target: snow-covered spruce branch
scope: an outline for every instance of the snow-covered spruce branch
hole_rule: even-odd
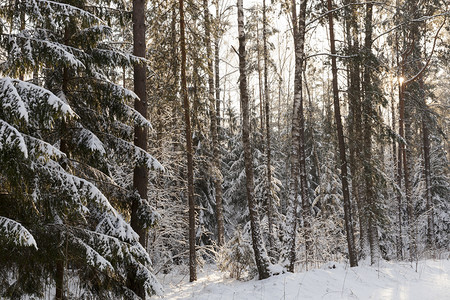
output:
[[[95,15],[87,11],[71,5],[64,3],[57,2],[48,0],[26,0],[27,5],[36,12],[37,5],[42,5],[40,6],[50,10],[50,13],[62,15],[67,16],[72,16],[77,15],[86,18],[91,21],[95,21],[102,24],[105,22]],[[51,14],[47,15],[51,17]],[[55,8],[56,10],[52,9]]]
[[[16,49],[15,53],[22,55],[22,53],[16,51],[22,51],[22,48],[17,44],[16,40],[20,40],[25,42],[27,47],[28,47],[26,53],[32,53],[32,45],[28,42],[33,42],[35,47],[41,47],[41,53],[46,53],[53,62],[57,61],[61,61],[67,65],[72,67],[84,69],[86,68],[83,62],[75,56],[74,52],[80,57],[86,57],[87,54],[82,50],[53,41],[45,40],[26,36],[22,33],[14,34],[6,34],[2,33],[1,36],[8,38],[10,43],[15,43],[11,45],[12,49]],[[34,65],[37,64],[33,61],[30,62]],[[4,65],[1,69],[5,69]]]
[[[30,154],[36,157],[43,155],[47,157],[60,159],[63,158],[63,159],[67,158],[66,154],[54,146],[42,140],[29,135],[23,134],[23,136],[27,141],[29,145],[29,149]]]
[[[17,147],[21,151],[25,158],[29,157],[28,156],[28,149],[25,142],[24,138],[20,132],[17,129],[1,119],[0,120],[0,151],[5,149],[7,147],[12,147],[10,148]]]
[[[18,246],[25,247],[33,247],[36,249],[38,249],[36,242],[34,238],[30,232],[23,226],[20,223],[6,217],[0,216],[0,236],[5,237],[7,241],[9,241]]]
[[[109,212],[115,216],[119,213],[113,208],[108,200],[95,185],[88,181],[71,174],[66,171],[55,161],[51,159],[38,159],[34,162],[32,162],[32,167],[44,172],[59,184],[61,189],[65,189],[75,194],[74,198],[78,201],[81,209],[80,213],[83,214],[89,210],[85,204],[85,200],[82,200],[80,193],[84,193],[88,201],[89,200],[93,200],[96,205],[103,211]]]
[[[82,124],[77,122],[76,125],[77,126],[74,131],[72,138],[72,142],[76,145],[80,147],[86,147],[89,151],[93,152],[97,152],[101,155],[105,155],[106,153],[105,147],[102,141],[92,132],[88,129],[84,128]]]
[[[117,150],[115,151],[119,153],[119,155],[123,155],[131,158],[133,162],[138,165],[142,165],[146,167],[151,170],[159,170],[164,172],[165,168],[159,163],[159,161],[147,152],[132,143],[110,134],[106,133],[98,133],[105,137],[110,144],[112,148]]]
[[[109,60],[110,64],[115,64],[126,65],[130,66],[134,64],[145,64],[149,61],[147,59],[133,55],[134,54],[127,53],[118,49],[110,47],[111,43],[107,44],[97,44],[97,48],[93,49],[93,54],[95,55],[97,54],[110,59]]]
[[[14,85],[11,78],[0,78],[0,93],[1,99],[0,106],[3,111],[8,110],[12,110],[12,114],[17,115],[19,119],[23,119],[27,123],[29,119],[29,116],[27,108],[25,104]]]

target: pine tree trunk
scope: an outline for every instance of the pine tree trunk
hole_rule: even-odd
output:
[[[397,151],[396,139],[394,136],[392,143],[392,154],[395,168],[393,172],[397,172],[396,176],[397,192],[396,190],[397,202],[397,209],[398,235],[396,241],[396,253],[398,261],[403,259],[402,232],[402,205],[401,180],[402,176],[401,157],[400,146]],[[396,116],[394,104],[394,100],[393,98],[391,103],[392,119],[392,128],[393,132],[396,132]]]
[[[62,300],[64,297],[64,261],[62,260],[57,260],[56,265],[56,290],[55,299],[58,300]]]
[[[215,66],[215,85],[216,113],[216,117],[217,145],[217,154],[219,165],[218,163],[219,172],[221,169],[221,162],[222,164],[220,147],[221,143],[220,118],[220,78],[219,67],[220,63],[219,50],[219,33],[216,33],[215,43]],[[222,247],[225,243],[225,236],[224,223],[223,206],[222,175],[219,181],[215,183],[220,185],[216,187],[217,200],[216,201],[216,209],[218,232],[218,245]],[[220,22],[219,9],[219,4],[218,0],[217,0],[216,5],[216,17],[218,22]]]
[[[348,177],[345,140],[344,142],[343,126],[341,119],[339,97],[337,71],[336,55],[333,19],[333,13],[328,13],[330,37],[330,43],[332,66],[332,80],[334,104],[334,112],[338,138],[341,173],[341,177],[344,205],[344,218],[347,237],[347,243],[350,262],[350,266],[353,267],[358,265],[356,251],[354,243],[354,239],[352,219]],[[332,4],[331,0],[327,0],[328,11],[332,11]]]
[[[217,230],[217,243],[220,248],[224,243],[224,224],[222,200],[222,176],[220,167],[221,165],[221,158],[218,139],[218,128],[216,104],[216,100],[214,96],[214,75],[211,44],[211,32],[210,15],[208,5],[208,0],[204,0],[203,3],[204,7],[205,29],[205,42],[207,54],[208,76],[208,86],[211,122],[211,130],[213,154],[212,161],[213,159],[213,172],[212,176],[214,181],[215,191],[216,208]]]
[[[425,179],[425,192],[427,215],[427,245],[430,250],[434,251],[435,247],[434,226],[434,216],[432,199],[431,190],[431,174],[430,151],[430,138],[429,127],[430,121],[428,117],[428,107],[425,100],[424,89],[424,81],[421,75],[419,79],[420,88],[422,92],[420,93],[422,105],[422,127],[423,161],[423,171]]]
[[[257,61],[258,85],[259,95],[259,108],[260,118],[261,134],[264,130],[264,121],[263,102],[264,100],[262,78],[261,63],[260,56],[261,58],[260,51],[260,46],[259,27],[259,23],[257,23],[256,34],[256,41]]]
[[[424,105],[425,106],[422,118],[422,124],[423,146],[423,159],[424,167],[425,187],[425,191],[427,214],[427,221],[428,225],[427,230],[427,241],[428,247],[433,251],[435,247],[434,242],[434,217],[432,200],[431,193],[431,178],[430,155],[430,144],[427,114],[427,108],[425,102]]]
[[[412,203],[411,194],[411,178],[410,180],[411,163],[409,160],[410,152],[405,142],[401,143],[402,151],[403,169],[405,192],[405,196],[407,212],[408,222],[409,248],[409,257],[412,261],[415,257],[415,249],[413,231],[414,222],[413,215]],[[400,117],[402,120],[402,130],[403,136],[404,141],[410,141],[412,136],[410,120],[411,117],[409,111],[411,108],[406,108],[405,97],[405,83],[402,86],[402,100],[400,106],[401,111],[400,113]]]
[[[363,79],[364,95],[363,110],[364,114],[363,119],[364,134],[363,141],[364,173],[365,191],[365,201],[367,204],[367,210],[366,215],[368,227],[369,241],[371,260],[371,264],[374,264],[379,257],[377,229],[376,218],[376,194],[374,189],[372,163],[372,127],[373,125],[371,120],[375,110],[373,104],[373,97],[374,89],[372,88],[371,75],[373,64],[371,61],[372,51],[372,29],[373,3],[366,4],[365,29],[365,39],[364,43],[365,51],[364,77]]]
[[[133,174],[133,188],[139,193],[140,200],[133,196],[131,206],[131,226],[135,232],[139,235],[139,241],[145,249],[146,246],[147,235],[139,219],[138,213],[141,199],[147,199],[148,185],[148,169],[144,166],[135,166]],[[133,9],[132,13],[133,27],[133,55],[145,58],[146,47],[145,32],[146,28],[145,23],[146,0],[133,0]],[[146,66],[143,64],[134,64],[134,92],[140,98],[135,100],[134,107],[144,118],[147,118],[146,79]],[[134,145],[147,152],[148,133],[146,128],[141,126],[135,125],[134,130]],[[143,298],[145,294],[143,287],[136,282],[135,270],[130,270],[129,278],[130,278],[129,286],[139,297]]]
[[[358,13],[356,6],[350,5],[351,1],[346,0],[345,4],[350,6],[345,10],[347,15],[346,20],[347,42],[349,50],[349,54],[359,56],[349,60],[349,86],[348,91],[350,120],[349,121],[349,138],[350,166],[352,177],[352,195],[357,207],[359,224],[359,241],[361,252],[361,259],[367,257],[369,248],[368,244],[367,221],[364,214],[365,206],[363,194],[362,173],[362,150],[359,144],[362,138],[361,84],[360,71],[361,67],[360,63],[359,34],[360,30],[357,19]]]
[[[264,279],[269,277],[269,263],[261,235],[258,212],[254,194],[254,185],[252,160],[252,152],[250,138],[250,127],[249,100],[247,86],[246,63],[246,59],[244,23],[243,0],[237,0],[238,14],[239,51],[239,69],[240,73],[239,84],[241,104],[242,120],[242,135],[244,151],[244,157],[246,180],[246,192],[249,210],[253,249],[256,263],[259,275],[259,279]]]
[[[215,86],[216,108],[216,118],[217,122],[218,140],[219,146],[220,144],[221,139],[220,130],[220,124],[221,126],[220,119],[221,119],[220,114],[221,109],[220,108],[220,67],[219,69],[220,64],[219,49],[220,51],[219,44],[220,34],[222,34],[220,29],[218,29],[216,33],[215,40],[214,39],[215,53],[214,52],[215,60],[215,65],[214,63],[215,71]],[[221,21],[219,13],[219,0],[216,0],[216,18],[218,23],[222,22]]]
[[[189,259],[190,283],[197,280],[196,264],[197,266],[196,257],[195,232],[195,210],[194,187],[193,161],[192,140],[188,94],[186,74],[186,53],[185,30],[184,7],[184,0],[179,0],[180,20],[180,30],[181,62],[181,74],[183,102],[184,109],[185,123],[186,150],[187,160],[188,193],[189,215]]]
[[[263,48],[264,70],[264,96],[265,108],[266,142],[266,146],[267,166],[266,164],[267,180],[266,194],[267,198],[267,215],[268,219],[269,239],[269,253],[271,257],[275,257],[274,247],[273,224],[273,213],[274,205],[273,207],[272,188],[272,178],[271,163],[270,122],[270,103],[268,81],[268,61],[267,38],[267,29],[266,2],[263,0]]]
[[[145,58],[146,45],[145,36],[145,8],[146,0],[133,0],[133,55]],[[143,64],[136,64],[134,67],[134,91],[139,98],[135,100],[134,107],[144,118],[147,118],[146,80],[146,66]],[[138,192],[141,199],[147,199],[147,194],[148,188],[147,184],[148,180],[148,169],[144,166],[137,166],[134,168],[133,181],[133,186]],[[140,224],[138,215],[139,203],[139,199],[134,199],[131,206],[131,225],[134,231],[139,235],[141,244],[145,247],[146,245],[146,235],[145,231]],[[134,129],[134,144],[138,147],[147,152],[147,145],[148,137],[147,128],[136,125]]]

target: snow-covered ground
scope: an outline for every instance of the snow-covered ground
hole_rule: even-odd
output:
[[[317,269],[301,273],[278,275],[265,280],[254,280],[243,282],[228,278],[227,274],[222,273],[212,266],[208,266],[198,272],[198,282],[189,283],[189,276],[178,273],[158,276],[165,289],[165,299],[202,299],[206,300],[225,299],[265,299],[269,300],[286,299],[383,299],[450,300],[450,260],[425,260],[418,263],[416,273],[416,264],[381,261],[376,267],[366,265],[350,268],[342,264],[334,264],[336,268],[329,268],[333,263],[328,264],[321,269]]]

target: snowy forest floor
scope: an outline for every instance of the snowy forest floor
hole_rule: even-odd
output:
[[[370,266],[364,262],[360,266],[353,268],[337,263],[329,263],[321,268],[299,273],[290,273],[278,275],[265,280],[240,281],[229,278],[228,274],[220,272],[214,265],[208,265],[198,272],[198,281],[190,284],[188,272],[176,271],[166,275],[160,274],[159,279],[165,290],[163,299],[203,299],[207,300],[224,299],[264,299],[268,300],[287,299],[395,299],[440,300],[450,299],[450,260],[446,260],[426,260],[418,262],[416,272],[416,263],[380,261],[378,265]]]

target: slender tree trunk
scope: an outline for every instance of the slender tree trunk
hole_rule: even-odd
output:
[[[270,277],[269,268],[269,261],[268,261],[260,230],[259,217],[254,195],[254,185],[252,159],[252,154],[250,138],[250,127],[249,100],[247,86],[246,63],[246,59],[244,23],[243,0],[237,0],[238,14],[239,51],[239,69],[240,73],[239,84],[242,113],[242,135],[244,151],[244,157],[246,180],[246,191],[249,210],[253,249],[260,279],[264,279]]]
[[[427,241],[428,247],[433,251],[435,247],[434,242],[434,217],[432,200],[431,193],[431,178],[430,155],[430,144],[428,123],[427,112],[427,108],[424,102],[424,110],[422,118],[422,124],[423,146],[423,159],[424,167],[425,187],[425,191],[427,214],[427,221],[428,225],[427,230]]]
[[[431,174],[430,151],[430,138],[429,127],[430,121],[428,117],[428,107],[425,100],[424,89],[424,81],[421,75],[419,79],[419,84],[421,91],[420,95],[422,104],[422,131],[423,153],[423,163],[425,182],[425,192],[427,215],[427,245],[432,252],[435,248],[434,227],[434,216],[432,199],[431,190]]]
[[[264,121],[263,102],[264,102],[262,78],[261,64],[260,55],[260,44],[259,29],[259,25],[257,22],[256,35],[256,39],[257,47],[256,45],[257,51],[257,65],[258,81],[259,97],[260,103],[259,101],[260,118],[261,134],[264,130]]]
[[[184,0],[179,0],[180,20],[180,33],[181,59],[181,74],[183,102],[184,109],[185,123],[186,146],[187,164],[188,190],[189,218],[189,259],[190,281],[192,282],[197,280],[196,265],[197,265],[196,258],[195,231],[195,210],[194,187],[193,161],[192,138],[188,95],[186,73],[186,53],[185,30],[184,7]]]
[[[401,161],[401,157],[400,146],[397,150],[396,138],[394,136],[392,143],[392,153],[393,157],[394,165],[397,169],[396,180],[397,189],[396,187],[397,206],[398,210],[397,214],[398,230],[398,234],[396,242],[397,259],[402,261],[403,257],[402,234],[402,205],[401,182],[402,174]],[[396,132],[396,117],[394,102],[395,102],[393,98],[391,103],[392,121],[392,128],[393,132]]]
[[[219,69],[220,64],[219,47],[219,43],[220,35],[222,34],[221,29],[220,27],[216,32],[214,44],[215,48],[215,54],[214,52],[215,60],[215,86],[216,108],[216,117],[217,123],[218,139],[219,147],[220,145],[221,138],[220,131],[220,124],[221,126],[220,119],[221,119],[220,114],[220,67]],[[217,23],[219,24],[221,20],[220,21],[219,6],[219,0],[216,0],[216,15]]]
[[[214,75],[211,44],[211,32],[210,15],[208,5],[208,0],[204,0],[205,36],[205,41],[207,53],[209,101],[210,105],[211,126],[211,130],[213,153],[213,177],[215,188],[216,211],[217,227],[217,236],[218,246],[222,246],[224,243],[224,223],[222,201],[222,176],[220,168],[221,164],[221,158],[219,149],[218,134],[218,129],[216,107],[217,102],[214,96]]]
[[[269,253],[271,257],[275,257],[274,247],[273,224],[273,209],[274,211],[272,192],[272,176],[271,163],[270,122],[270,102],[268,80],[268,61],[267,38],[267,29],[266,2],[267,1],[263,0],[263,48],[264,70],[264,100],[265,104],[266,146],[267,166],[266,164],[267,180],[267,189],[266,193],[267,199],[267,215],[268,219],[269,239]]]
[[[144,166],[135,166],[133,174],[133,187],[138,193],[140,199],[132,198],[131,209],[131,226],[135,232],[139,235],[139,241],[145,249],[147,237],[146,232],[139,220],[138,212],[141,200],[147,200],[148,184],[148,169]],[[146,28],[145,23],[146,0],[133,0],[133,9],[132,13],[133,27],[133,55],[140,57],[145,58],[146,46],[145,32]],[[140,98],[135,100],[134,107],[144,118],[147,118],[147,108],[148,106],[146,96],[146,68],[145,64],[134,64],[134,92]],[[148,133],[146,127],[135,125],[134,130],[134,145],[147,152]],[[135,270],[130,270],[129,279],[130,277],[130,287],[139,297],[143,298],[145,294],[143,287],[136,282]]]
[[[145,33],[145,20],[146,0],[133,0],[133,54],[139,57],[145,57],[146,46]],[[139,99],[135,99],[134,108],[145,118],[147,118],[147,108],[148,106],[146,96],[146,66],[143,64],[136,64],[134,67],[134,90]],[[147,199],[147,194],[148,188],[147,184],[148,180],[148,169],[144,166],[135,166],[133,177],[133,186],[138,192],[141,199]],[[139,203],[139,199],[134,199],[131,205],[131,225],[135,232],[139,235],[141,244],[146,248],[146,236],[145,231],[139,221],[138,213]],[[147,147],[148,137],[147,128],[136,125],[134,129],[135,134],[134,139],[134,144],[138,147],[147,152]]]
[[[292,124],[292,146],[290,156],[291,170],[291,174],[289,186],[289,193],[287,219],[287,245],[289,253],[288,258],[289,262],[288,271],[293,272],[296,260],[296,242],[297,218],[298,196],[300,195],[302,203],[302,214],[305,232],[305,248],[306,268],[308,261],[308,256],[310,245],[309,231],[310,227],[309,220],[309,202],[306,191],[307,186],[306,181],[305,153],[304,144],[304,121],[303,106],[302,83],[302,75],[304,56],[305,29],[306,9],[306,0],[301,1],[299,18],[297,20],[296,1],[292,0],[292,18],[295,52],[294,98]]]
[[[341,120],[339,97],[337,71],[336,55],[333,19],[333,13],[328,13],[330,37],[330,43],[332,67],[332,73],[333,77],[332,82],[333,88],[334,108],[334,112],[338,138],[341,173],[342,188],[344,201],[344,218],[347,237],[347,243],[350,262],[350,266],[353,267],[358,265],[356,252],[354,242],[350,197],[348,179],[348,171],[346,155],[346,148],[344,138],[342,121]],[[327,0],[328,11],[332,11],[332,4],[331,0]]]
[[[410,260],[414,259],[416,254],[415,247],[415,240],[413,226],[414,228],[414,219],[412,199],[412,193],[410,173],[411,171],[411,163],[409,157],[411,153],[409,149],[410,145],[403,143],[402,146],[403,159],[404,181],[405,188],[406,202],[408,221],[409,248]],[[406,142],[412,140],[411,117],[410,113],[411,107],[406,108],[405,98],[403,100],[404,134],[404,139]],[[403,98],[405,97],[405,92],[403,94]],[[403,87],[404,91],[406,87]],[[408,106],[412,106],[409,103]]]
[[[349,50],[349,54],[359,56],[349,60],[349,86],[348,90],[350,119],[349,117],[349,138],[350,166],[352,177],[352,195],[357,207],[359,224],[359,241],[361,252],[361,257],[364,258],[368,255],[368,246],[367,221],[364,214],[365,206],[363,194],[362,173],[362,151],[358,144],[362,138],[361,84],[360,71],[361,67],[360,60],[359,33],[360,29],[358,25],[358,14],[357,7],[353,5],[349,5],[346,10],[347,17],[346,18],[347,42]],[[350,4],[351,0],[346,0],[345,4]]]
[[[372,59],[372,33],[373,3],[366,3],[365,30],[365,38],[364,45],[365,49],[364,84],[364,95],[363,110],[364,114],[363,119],[364,134],[363,141],[364,171],[365,193],[365,201],[368,205],[366,215],[368,223],[369,242],[371,259],[371,264],[374,264],[379,257],[377,228],[376,219],[376,194],[374,190],[372,163],[372,132],[373,130],[372,117],[375,113],[375,109],[373,103],[373,96],[374,90],[372,86],[371,75],[373,66]]]

